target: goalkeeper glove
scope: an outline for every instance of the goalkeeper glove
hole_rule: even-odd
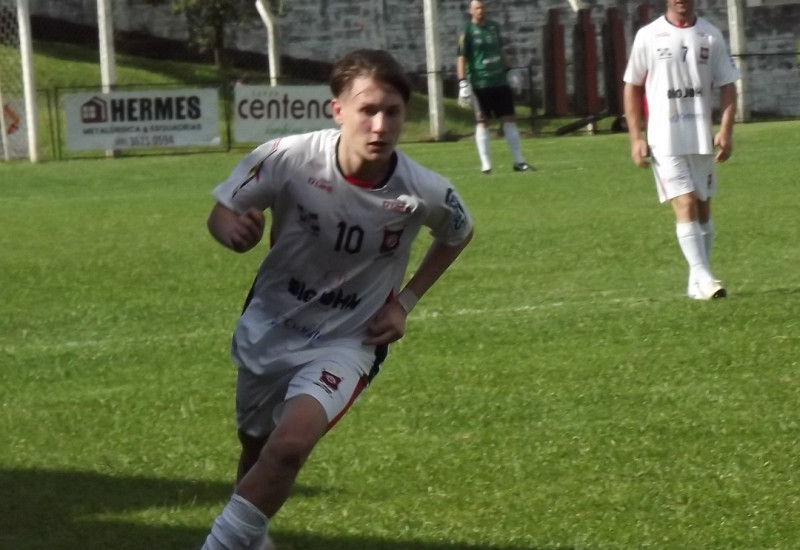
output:
[[[472,90],[467,80],[459,80],[459,86],[458,101],[459,105],[465,108],[468,108],[472,106]]]
[[[513,92],[517,95],[521,94],[522,90],[522,78],[519,72],[515,69],[511,69],[507,71],[507,81]]]

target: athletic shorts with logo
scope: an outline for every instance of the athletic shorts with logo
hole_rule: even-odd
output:
[[[239,366],[236,389],[236,414],[238,430],[252,437],[262,437],[268,435],[275,427],[280,417],[285,401],[299,395],[309,395],[316,399],[323,407],[328,417],[328,430],[343,416],[377,374],[388,350],[388,345],[376,347],[374,355],[367,354],[361,349],[338,347],[322,349],[311,360],[306,353],[298,355],[297,364],[288,356],[279,361],[286,367],[270,369],[258,374],[245,367]]]
[[[700,201],[705,201],[716,195],[717,189],[714,155],[683,155],[679,156],[653,156],[652,165],[659,201],[663,203],[679,196],[694,192]]]

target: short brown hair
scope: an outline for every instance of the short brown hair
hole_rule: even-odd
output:
[[[391,54],[384,50],[374,49],[360,49],[349,53],[338,59],[333,66],[330,81],[330,86],[334,97],[338,97],[347,90],[355,79],[364,76],[373,78],[378,81],[388,84],[397,90],[403,98],[405,103],[409,102],[411,90],[411,86],[404,69]]]

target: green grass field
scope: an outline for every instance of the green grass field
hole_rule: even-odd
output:
[[[462,257],[410,316],[408,336],[393,347],[382,374],[354,409],[319,446],[301,475],[294,495],[274,521],[272,531],[280,550],[722,550],[797,549],[800,538],[800,375],[800,265],[797,169],[799,122],[738,125],[733,159],[718,167],[722,191],[715,201],[717,237],[712,264],[730,292],[726,300],[699,303],[684,298],[686,271],[675,240],[671,211],[657,204],[650,172],[633,167],[624,135],[526,139],[522,145],[536,173],[512,173],[506,143],[494,140],[495,175],[481,176],[472,142],[404,145],[404,151],[453,180],[473,213],[477,236]],[[227,353],[231,329],[265,247],[240,256],[218,246],[204,229],[212,189],[242,155],[238,153],[0,165],[0,548],[11,550],[190,550],[199,545],[230,492],[238,452],[232,411],[235,372]]]

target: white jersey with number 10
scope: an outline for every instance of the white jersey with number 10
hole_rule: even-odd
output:
[[[705,19],[698,17],[692,27],[677,27],[668,22],[664,15],[637,31],[623,81],[640,86],[644,84],[648,111],[647,140],[654,155],[667,156],[694,154],[713,154],[712,90],[739,80],[739,74],[730,57],[721,32]]]
[[[220,203],[238,213],[253,207],[271,211],[271,247],[258,272],[247,303],[234,332],[232,354],[235,362],[257,373],[320,358],[328,346],[343,346],[374,355],[374,346],[362,346],[368,325],[379,308],[398,292],[406,274],[412,243],[423,225],[429,228],[434,239],[453,246],[469,236],[473,222],[457,194],[448,181],[397,151],[395,169],[382,186],[369,190],[347,182],[337,166],[336,152],[340,131],[325,130],[278,139],[264,144],[247,156],[233,171],[228,179],[216,187],[213,194]]]

